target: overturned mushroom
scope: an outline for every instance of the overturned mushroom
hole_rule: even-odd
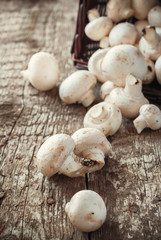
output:
[[[61,84],[59,90],[59,95],[63,102],[64,102],[68,104],[77,103],[81,103],[85,106],[87,107],[88,106],[95,100],[95,97],[93,93],[93,87],[94,87],[96,83],[96,79],[94,75],[88,71],[86,70],[80,70],[75,72],[65,79]]]
[[[158,6],[154,6],[153,9],[152,7],[148,14],[148,20],[150,25],[157,27],[161,27],[161,6],[157,5]]]
[[[149,128],[153,130],[156,130],[161,128],[161,110],[156,106],[152,104],[146,104],[141,107],[139,112],[140,114],[133,122],[138,134],[140,134],[143,130],[145,128]]]
[[[110,103],[102,102],[95,105],[89,109],[84,118],[84,119],[83,123],[85,128],[89,127],[91,128],[95,128],[99,130],[105,134],[107,136],[115,134],[118,130],[119,129],[122,122],[122,115],[119,109],[116,105]]]
[[[109,18],[105,16],[100,16],[102,17],[97,18],[90,22],[86,25],[85,30],[84,30],[88,38],[90,38],[92,40],[96,41],[100,41],[104,36],[108,35],[113,26],[113,24],[110,18]]]
[[[87,159],[91,160],[91,161],[100,163],[104,162],[104,158],[111,153],[112,149],[111,150],[111,145],[105,136],[100,130],[93,128],[82,128],[78,130],[72,135],[72,137],[75,143],[74,153],[78,156]]]
[[[105,204],[103,200],[99,194],[93,191],[89,190],[82,190],[78,192],[77,192],[66,205],[65,207],[65,211],[69,218],[71,223],[78,229],[83,232],[90,232],[95,231],[101,227],[105,220],[107,211]]]
[[[133,24],[126,22],[122,22],[124,23],[120,23],[114,26],[112,30],[110,31],[109,38],[109,43],[111,47],[121,44],[129,44],[134,45],[136,41],[137,37],[137,32],[135,26]]]
[[[37,166],[40,172],[44,175],[48,177],[50,177],[58,172],[63,163],[73,150],[75,146],[74,142],[72,138],[66,134],[57,134],[50,137],[43,143],[38,151],[36,161]]]
[[[156,61],[155,63],[155,67],[156,77],[159,84],[161,84],[161,55]]]
[[[118,22],[124,19],[126,19],[130,17],[134,14],[134,11],[131,6],[131,0],[123,0],[125,1],[119,0],[110,0],[107,2],[106,9],[107,16],[115,22]]]
[[[37,89],[41,91],[46,91],[52,89],[57,83],[59,79],[59,75],[60,75],[58,63],[55,57],[52,55],[46,52],[39,52],[35,54],[34,54],[31,58],[28,65],[28,69],[24,71],[21,71],[21,73],[25,79],[26,79]]]
[[[142,53],[147,59],[156,60],[161,54],[161,37],[156,31],[155,27],[153,26],[146,26],[143,30],[143,35],[139,42],[139,48]]]
[[[142,105],[150,102],[144,97],[144,96],[142,93],[142,81],[141,81],[136,78],[131,74],[128,74],[126,78],[126,83],[125,88],[114,88],[111,92],[107,94],[104,100],[105,101],[108,103],[112,103],[118,106],[123,116],[127,117],[128,118],[134,118],[139,114],[139,110]]]

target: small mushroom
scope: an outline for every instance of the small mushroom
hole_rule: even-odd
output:
[[[119,129],[122,122],[122,115],[119,109],[116,105],[110,103],[102,102],[95,105],[89,109],[84,118],[83,124],[85,128],[89,127],[91,128],[95,128],[99,130],[105,134],[107,136],[109,136],[115,134],[118,130]]]
[[[142,92],[142,81],[139,80],[131,74],[128,74],[126,78],[126,83],[125,88],[114,88],[108,95],[104,95],[106,96],[104,100],[105,101],[108,103],[112,103],[118,106],[123,116],[129,118],[135,118],[139,114],[139,110],[142,105],[145,104],[149,103],[149,102],[144,96]]]
[[[157,0],[146,0],[148,1],[142,0],[132,0],[132,7],[134,10],[134,15],[137,19],[142,20],[146,19],[148,15],[149,10],[154,6],[157,4]]]
[[[106,217],[107,211],[105,204],[101,196],[97,193],[91,190],[82,190],[78,192],[77,192],[66,205],[65,207],[65,211],[69,218],[71,223],[79,230],[83,232],[90,232],[95,231],[101,227],[105,221]]]
[[[137,32],[135,26],[131,23],[125,22],[117,24],[113,27],[109,34],[109,43],[111,47],[121,44],[129,44],[134,45],[136,41],[137,37]]]
[[[90,22],[100,17],[100,15],[97,9],[95,8],[88,10],[87,14],[89,22]]]
[[[147,62],[137,47],[128,44],[124,44],[122,45],[118,45],[111,48],[107,52],[102,61],[101,67],[102,73],[103,74],[106,81],[110,81],[114,82],[114,84],[120,87],[124,87],[125,85],[125,81],[127,74],[131,73],[141,80],[144,80],[146,75],[147,75]]]
[[[141,107],[139,112],[140,114],[133,122],[138,134],[140,134],[143,130],[145,128],[149,128],[153,130],[156,130],[161,128],[161,113],[160,109],[156,106],[152,104],[146,104],[142,106]]]
[[[59,95],[63,102],[64,102],[68,104],[77,103],[75,102],[81,103],[86,107],[90,105],[95,99],[95,97],[93,93],[93,88],[97,82],[95,77],[93,74],[86,70],[78,70],[65,79],[61,84],[59,90]]]
[[[102,38],[99,43],[99,47],[105,49],[103,48],[107,48],[110,47],[109,38],[110,37],[106,36]]]
[[[102,99],[105,99],[106,96],[109,95],[112,90],[118,86],[114,85],[114,83],[110,81],[107,81],[105,82],[101,85],[100,91],[100,95]]]
[[[57,134],[48,138],[41,146],[37,153],[36,163],[39,170],[42,174],[48,177],[50,177],[58,172],[63,163],[73,150],[75,146],[74,142],[72,138],[66,134]]]
[[[152,7],[148,14],[148,20],[150,25],[157,27],[161,27],[161,6],[157,5],[158,6],[154,6],[153,9]]]
[[[155,67],[156,77],[159,84],[161,84],[161,56],[158,56],[160,57],[156,60],[155,65]]]
[[[46,52],[37,52],[39,53],[35,53],[31,58],[28,65],[28,69],[23,71],[21,71],[22,76],[27,80],[37,89],[41,91],[46,91],[51,89],[56,85],[59,80],[59,75],[60,75],[58,62],[54,56]]]
[[[161,54],[161,36],[158,34],[157,33],[154,26],[148,26],[143,29],[143,35],[139,42],[139,48],[142,53],[147,59],[156,60]]]
[[[94,41],[100,41],[103,37],[108,35],[113,26],[112,20],[109,18],[105,16],[100,16],[102,17],[97,18],[90,22],[85,26],[85,31],[84,29],[86,36],[87,34],[87,37]]]
[[[133,16],[134,12],[134,11],[131,6],[131,0],[123,0],[125,1],[119,0],[110,0],[107,2],[106,9],[107,16],[115,22],[118,22],[124,19],[128,19],[129,17]]]
[[[78,130],[72,135],[72,137],[75,143],[74,153],[78,156],[83,158],[91,160],[91,161],[100,163],[104,162],[104,158],[111,153],[112,150],[110,142],[107,139],[103,133],[99,130],[95,128],[82,128]]]
[[[90,73],[94,74],[98,81],[103,82],[107,81],[107,77],[102,73],[102,62],[104,57],[109,50],[111,48],[106,48],[104,49],[99,49],[94,52],[89,59],[88,64],[88,69]]]

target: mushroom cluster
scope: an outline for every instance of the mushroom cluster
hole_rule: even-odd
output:
[[[101,16],[97,9],[90,9],[87,13],[89,21],[84,30],[87,37],[94,41],[99,41],[101,48],[93,53],[88,62],[88,70],[79,70],[73,73],[60,83],[59,90],[59,95],[62,101],[68,104],[80,103],[89,108],[83,120],[83,127],[72,134],[71,136],[64,133],[52,135],[41,146],[37,153],[36,164],[40,172],[45,176],[50,177],[56,174],[63,174],[69,177],[78,177],[99,170],[104,166],[106,156],[110,155],[112,150],[111,144],[107,139],[107,137],[115,134],[119,129],[121,125],[123,117],[132,119],[138,135],[142,132],[144,128],[150,128],[154,130],[161,128],[161,110],[146,99],[142,92],[142,84],[148,84],[152,82],[156,76],[158,83],[161,84],[161,7],[157,0],[151,0],[147,1],[139,0],[108,0],[106,7],[106,16]],[[94,231],[101,227],[106,218],[106,207],[104,201],[96,192],[89,190],[82,190],[74,195],[66,205],[65,211],[73,225],[80,230],[87,232]],[[48,53],[40,52],[33,55],[28,65],[28,69],[22,72],[23,77],[28,80],[37,89],[41,91],[46,91],[56,86],[59,80],[59,66],[55,57]],[[102,101],[92,106],[91,105],[95,100],[95,96],[94,89],[97,85],[97,81],[101,83],[100,92],[100,97]],[[136,20],[134,24],[125,21],[134,16]]]

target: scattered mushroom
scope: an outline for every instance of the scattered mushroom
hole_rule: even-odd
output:
[[[26,79],[37,89],[41,91],[46,91],[52,89],[57,83],[59,79],[59,75],[60,75],[58,63],[55,57],[52,55],[46,52],[39,52],[35,54],[31,57],[31,58],[28,65],[28,69],[23,71],[21,71],[22,76]]]
[[[148,1],[142,0],[132,0],[132,7],[134,10],[134,15],[137,19],[142,20],[146,19],[148,15],[149,10],[154,6],[157,4],[157,0],[146,0]]]
[[[81,103],[86,107],[90,105],[95,99],[95,97],[93,93],[93,88],[97,82],[95,77],[93,74],[86,70],[78,70],[65,79],[61,84],[59,90],[59,95],[63,102],[64,102],[68,104],[77,103],[75,102]]]
[[[131,45],[125,44],[121,45],[118,45],[111,48],[109,50],[104,57],[102,61],[101,70],[102,68],[102,74],[104,75],[105,79],[114,82],[114,84],[120,87],[124,87],[125,85],[125,79],[127,75],[127,74],[131,73],[141,80],[144,80],[146,75],[147,75],[147,62],[137,47]]]
[[[88,38],[90,38],[92,40],[96,41],[100,41],[103,37],[108,35],[113,26],[112,20],[109,18],[105,16],[101,16],[101,17],[95,19],[87,24],[84,30]]]
[[[118,24],[113,27],[109,34],[109,42],[111,47],[121,44],[129,44],[134,45],[136,41],[137,37],[137,32],[135,26],[132,24],[127,22],[123,22]]]
[[[139,42],[139,48],[142,53],[147,59],[156,60],[161,54],[161,36],[158,34],[157,33],[154,26],[146,26],[143,30],[143,35]]]
[[[159,84],[161,84],[161,56],[158,56],[160,57],[156,60],[155,65],[155,67],[156,77]]]
[[[114,88],[111,92],[107,94],[104,100],[105,101],[108,103],[112,103],[117,105],[119,108],[123,116],[129,118],[135,118],[139,114],[139,110],[142,105],[150,102],[144,97],[144,96],[142,92],[142,81],[139,80],[131,74],[128,74],[126,78],[126,83],[125,88]]]
[[[89,127],[92,128],[96,128],[101,131],[107,136],[115,134],[118,130],[119,129],[122,122],[122,115],[118,107],[114,104],[103,102],[102,102],[95,105],[89,109],[84,118],[84,119],[83,123],[85,128]]]
[[[57,134],[50,137],[43,143],[38,151],[37,155],[36,162],[38,168],[42,174],[48,177],[50,177],[58,172],[63,163],[73,150],[75,146],[74,142],[72,138],[66,134]]]
[[[150,25],[157,27],[161,27],[161,6],[157,5],[158,6],[154,6],[153,9],[152,7],[148,14],[148,20]]]
[[[90,22],[100,17],[100,15],[97,9],[93,8],[94,9],[90,9],[87,13],[88,18],[89,22]]]
[[[93,191],[89,190],[82,190],[78,192],[77,192],[66,205],[65,207],[65,211],[69,218],[71,223],[78,229],[83,232],[90,232],[95,231],[101,227],[105,221],[106,217],[107,211],[105,204],[101,196],[97,193]]]
[[[108,141],[106,137],[100,130],[93,128],[82,128],[78,130],[72,135],[72,137],[75,143],[74,153],[78,156],[87,159],[91,160],[92,163],[92,160],[94,164],[96,162],[100,163],[104,162],[104,158],[111,153],[112,150],[110,142]]]
[[[153,130],[156,130],[161,128],[161,113],[160,109],[156,106],[152,104],[146,104],[142,106],[141,106],[140,110],[140,114],[133,122],[138,134],[140,134],[142,132],[144,128],[149,128]]]
[[[90,71],[93,75],[94,74],[98,81],[103,82],[107,81],[107,77],[102,73],[102,62],[104,57],[109,50],[111,48],[106,48],[104,49],[99,49],[94,52],[91,56],[88,62],[88,67],[89,73]]]
[[[107,16],[115,22],[118,22],[124,19],[128,19],[130,17],[134,14],[134,11],[131,6],[131,0],[123,0],[125,1],[119,0],[110,0],[107,2],[106,9]]]

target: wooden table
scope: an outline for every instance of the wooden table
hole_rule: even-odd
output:
[[[55,54],[59,61],[61,74],[60,82],[77,69],[73,67],[70,51],[75,30],[78,5],[78,0],[48,0],[44,1],[38,0],[29,1],[15,0],[0,0],[0,7],[0,124],[0,239],[7,240],[28,239],[39,240],[67,240],[71,239],[78,240],[123,240],[127,239],[138,240],[161,240],[161,169],[160,165],[161,155],[161,130],[155,132],[147,128],[138,136],[131,120],[125,119],[119,131],[113,136],[109,138],[113,148],[113,154],[106,162],[105,166],[99,171],[89,175],[88,188],[99,193],[105,201],[108,210],[106,222],[98,231],[89,234],[80,232],[72,226],[64,211],[65,203],[78,191],[86,188],[85,178],[81,177],[72,179],[62,175],[56,175],[50,178],[44,177],[38,172],[34,162],[37,151],[44,140],[53,134],[60,133],[71,134],[83,126],[83,119],[87,109],[81,105],[65,105],[58,96],[58,86],[47,92],[40,92],[33,88],[27,81],[23,80],[20,71],[26,69],[29,59],[35,52],[46,51]]]

